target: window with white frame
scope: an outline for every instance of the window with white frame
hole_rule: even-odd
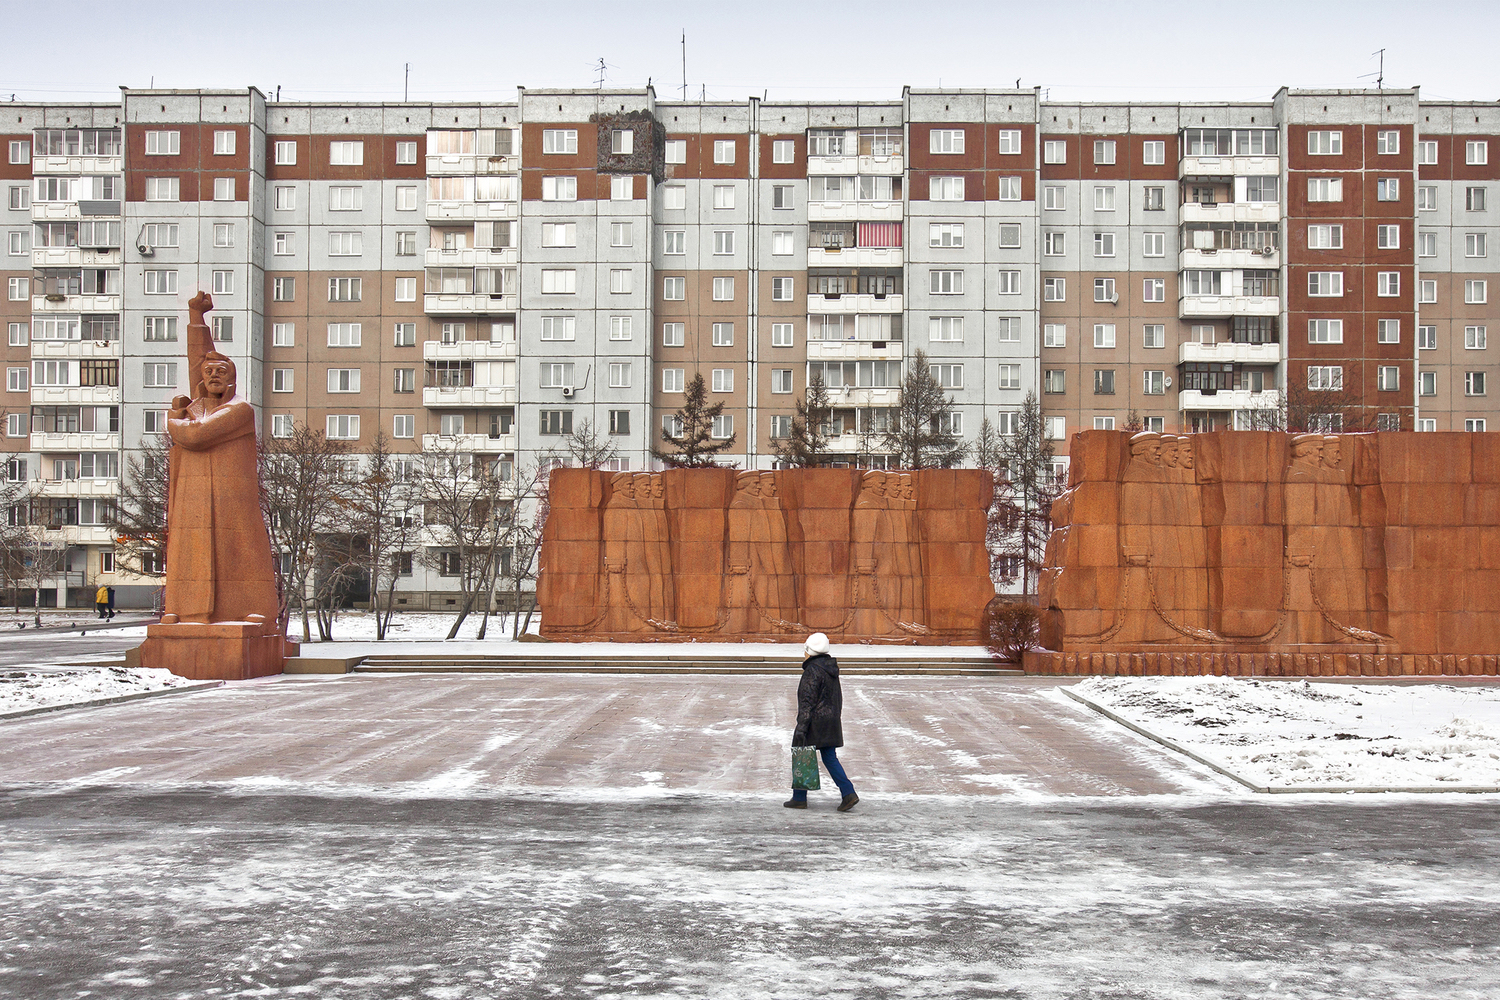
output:
[[[364,142],[359,140],[330,141],[330,165],[340,166],[362,165],[364,161]]]
[[[735,280],[733,276],[715,276],[712,280],[712,297],[714,301],[733,301],[735,296]]]
[[[932,316],[929,320],[929,338],[931,342],[963,342],[963,316]]]
[[[1043,348],[1062,348],[1066,346],[1066,324],[1045,324],[1043,328]]]
[[[330,256],[357,256],[362,255],[362,233],[358,231],[330,231],[329,236],[329,247],[328,251]]]
[[[1377,343],[1388,344],[1395,344],[1400,343],[1400,320],[1396,318],[1383,318],[1377,320]]]
[[[1418,165],[1435,165],[1438,161],[1438,145],[1436,141],[1417,141],[1416,146],[1416,161]]]
[[[176,294],[178,289],[178,274],[177,270],[155,269],[146,269],[144,273],[144,294]]]
[[[294,234],[290,232],[274,232],[273,237],[273,255],[294,255]]]
[[[1093,333],[1094,347],[1101,349],[1113,349],[1116,345],[1116,326],[1112,324],[1094,324]]]
[[[1043,144],[1043,162],[1047,164],[1062,164],[1066,162],[1066,140],[1045,140]]]
[[[662,197],[662,206],[664,210],[680,210],[685,209],[686,197],[686,186],[681,184],[670,185],[663,185],[661,189]]]
[[[1094,283],[1094,302],[1108,302],[1112,303],[1118,301],[1114,278],[1095,278]]]
[[[1417,256],[1422,257],[1435,257],[1437,253],[1437,236],[1435,232],[1424,231],[1417,234]]]
[[[1022,150],[1022,134],[1020,130],[1002,129],[998,131],[997,138],[996,152],[1003,155],[1020,154]]]
[[[395,143],[396,163],[403,165],[414,165],[417,161],[417,143],[413,141],[399,141]]]
[[[325,435],[328,440],[357,440],[360,436],[360,416],[356,414],[333,414],[326,416]]]
[[[360,375],[361,369],[357,368],[340,369],[330,368],[327,373],[327,392],[332,393],[352,393],[360,391]]]
[[[573,176],[551,176],[542,178],[542,201],[577,201],[577,178]]]
[[[1339,391],[1343,389],[1342,378],[1342,366],[1309,366],[1307,373],[1307,388],[1312,391]]]
[[[1337,130],[1313,130],[1308,132],[1308,155],[1342,155],[1342,132]]]
[[[1066,189],[1059,185],[1048,185],[1043,187],[1043,210],[1064,210],[1066,206]]]
[[[1391,155],[1400,153],[1400,132],[1395,130],[1379,130],[1377,134],[1376,151],[1378,155]]]
[[[398,277],[394,279],[395,302],[415,302],[417,295],[417,278],[408,276],[406,277]]]
[[[1465,396],[1486,396],[1486,371],[1466,371],[1464,375],[1465,391]]]
[[[731,231],[714,231],[714,255],[733,255],[735,246],[735,232]]]
[[[1002,270],[997,273],[996,295],[1021,295],[1021,272],[1017,270]]]
[[[288,185],[280,185],[273,188],[273,201],[274,209],[280,211],[290,211],[296,209],[296,187]],[[148,186],[148,200],[151,200],[149,193],[149,183]]]
[[[289,438],[293,436],[294,430],[294,417],[289,414],[272,414],[271,434],[275,438]]]
[[[794,378],[792,369],[772,369],[772,394],[788,394],[794,392]]]
[[[577,154],[577,131],[573,129],[543,129],[543,143],[542,153],[547,154]]]
[[[685,231],[663,230],[663,255],[685,255]]]
[[[965,134],[963,129],[931,129],[930,134],[930,153],[939,154],[962,154],[964,150],[964,144]]]
[[[1437,187],[1430,185],[1418,186],[1417,193],[1417,210],[1422,211],[1435,211],[1437,207]]]
[[[146,132],[144,137],[145,155],[180,155],[180,131],[162,131],[152,130]]]
[[[794,325],[789,323],[774,323],[771,327],[771,347],[784,347],[789,348],[794,346]]]
[[[143,366],[143,385],[147,388],[175,388],[177,384],[177,366],[175,362],[146,362]],[[40,384],[47,384],[38,379],[33,379]]]
[[[670,301],[680,301],[685,299],[685,277],[679,276],[665,276],[663,280],[663,299]]]
[[[418,188],[414,186],[405,185],[395,187],[395,210],[400,211],[415,211],[417,207],[417,194]]]
[[[1115,164],[1116,160],[1116,142],[1112,140],[1094,140],[1094,165],[1101,165]]]
[[[733,391],[734,383],[734,369],[714,368],[711,373],[711,391],[718,393],[727,393]]]
[[[9,162],[13,164],[26,164],[31,162],[31,143],[26,140],[14,140],[9,143]]]
[[[233,330],[234,320],[233,316],[224,314],[217,314],[211,318],[211,328],[212,338],[215,343],[229,343],[233,341]]]
[[[1342,202],[1342,178],[1318,178],[1308,178],[1308,202]]]
[[[634,134],[632,130],[626,129],[613,129],[610,135],[610,151],[612,155],[628,155],[633,153],[633,142]]]
[[[178,339],[177,330],[177,316],[145,316],[143,330],[143,342],[174,342]]]
[[[1094,235],[1094,257],[1115,257],[1115,233],[1097,232]]]
[[[1142,372],[1143,378],[1142,392],[1146,395],[1163,395],[1165,391],[1165,371],[1157,370],[1146,370]]]
[[[272,347],[290,347],[295,346],[295,324],[290,322],[272,323]]]
[[[1343,342],[1343,321],[1339,319],[1323,319],[1308,319],[1308,342],[1314,344],[1335,344]]]
[[[1465,238],[1465,256],[1472,258],[1482,258],[1487,256],[1487,233],[1466,233]]]
[[[362,323],[328,323],[327,328],[327,347],[343,348],[360,347],[362,342]]]
[[[963,371],[964,367],[962,363],[937,363],[929,365],[929,371],[939,386],[945,389],[963,389]]]
[[[29,343],[29,324],[19,322],[10,322],[8,326],[8,345],[12,347],[25,346]]]
[[[540,277],[540,289],[542,294],[576,294],[576,269],[551,269],[542,269]]]
[[[1017,176],[1000,176],[998,180],[998,191],[997,200],[1004,201],[1020,201],[1022,197],[1022,179]]]
[[[628,362],[610,362],[608,372],[609,388],[629,388],[632,383],[632,364]]]
[[[1309,249],[1341,249],[1343,245],[1343,225],[1320,224],[1307,226],[1307,236]]]
[[[272,279],[272,300],[278,302],[290,302],[295,300],[295,293],[296,281],[294,276],[276,277]]]
[[[568,315],[541,316],[541,341],[574,341],[576,334],[576,320],[574,316]]]
[[[543,248],[568,248],[576,246],[576,223],[543,223],[541,227],[541,240]]]
[[[795,156],[795,141],[788,139],[782,139],[772,141],[772,162],[778,164],[789,164],[794,162]]]
[[[354,277],[330,277],[328,287],[328,302],[334,303],[362,302],[362,278]]]
[[[1341,297],[1343,293],[1343,275],[1341,271],[1313,271],[1308,273],[1308,295],[1312,297]]]
[[[610,294],[627,294],[633,292],[633,271],[629,269],[621,269],[617,268],[609,270]]]
[[[629,341],[633,338],[632,321],[632,316],[610,316],[609,321],[609,340],[616,342]]]
[[[1400,371],[1399,366],[1377,366],[1377,390],[1382,391],[1398,391],[1400,387]]]
[[[1143,347],[1149,349],[1161,349],[1165,347],[1165,324],[1145,324],[1143,328]]]
[[[1437,329],[1435,325],[1422,325],[1417,327],[1418,337],[1418,348],[1421,350],[1436,350],[1436,331]]]
[[[1165,301],[1165,284],[1164,279],[1149,279],[1143,279],[1143,302],[1152,303]]]
[[[544,362],[539,365],[540,388],[568,388],[574,386],[574,364],[570,362]]]
[[[1004,223],[998,226],[999,236],[999,247],[1003,249],[1019,249],[1021,245],[1021,225]]]
[[[1065,416],[1047,416],[1045,425],[1046,435],[1049,440],[1067,440],[1067,424]]]
[[[633,228],[631,222],[612,222],[610,225],[611,247],[631,247],[633,240]]]
[[[1400,178],[1377,178],[1377,201],[1389,202],[1399,201],[1400,193]]]
[[[1165,165],[1165,140],[1148,140],[1143,142],[1143,164],[1148,165]]]
[[[1044,233],[1043,252],[1045,256],[1064,256],[1066,251],[1066,233],[1062,231]]]
[[[1464,346],[1466,350],[1485,350],[1487,346],[1487,327],[1482,325],[1474,325],[1464,327]]]
[[[777,256],[785,256],[794,254],[794,234],[790,231],[773,231],[771,243],[771,254]]]
[[[1477,165],[1488,164],[1488,143],[1484,140],[1474,140],[1465,142],[1465,162],[1469,165]]]
[[[1143,256],[1150,257],[1165,257],[1165,234],[1161,232],[1144,232],[1143,237]]]
[[[1115,207],[1115,188],[1111,186],[1094,186],[1094,207],[1096,211],[1113,211]]]
[[[628,201],[633,200],[635,187],[634,182],[635,178],[629,175],[611,177],[611,190],[610,199],[614,201]]]
[[[711,327],[711,340],[714,347],[726,347],[733,346],[734,340],[734,323],[713,323]]]
[[[1464,423],[1464,430],[1467,432],[1473,432],[1478,433],[1486,431],[1487,422],[1485,418],[1465,418]]]
[[[772,277],[772,301],[792,301],[794,297],[794,277]]]
[[[1487,302],[1487,280],[1479,279],[1465,280],[1465,304],[1482,304]]]
[[[685,324],[680,322],[665,322],[663,326],[662,342],[664,347],[683,347],[685,342]]]
[[[736,202],[734,185],[714,185],[712,190],[713,206],[714,210],[730,210],[734,208]]]
[[[729,414],[721,414],[712,418],[710,429],[710,437],[717,440],[726,440],[734,436],[733,423],[733,416]]]
[[[1437,301],[1437,284],[1436,280],[1430,279],[1423,279],[1418,281],[1418,301],[1422,304],[1435,304]]]
[[[1377,273],[1377,297],[1395,297],[1400,295],[1400,272],[1391,272],[1383,271]]]
[[[146,183],[145,201],[174,202],[179,201],[179,179],[174,177],[147,177]]]
[[[235,178],[221,178],[213,178],[213,201],[234,201],[236,188]]]
[[[1066,279],[1059,277],[1043,278],[1044,301],[1059,302],[1066,300]]]
[[[964,176],[934,176],[929,179],[929,201],[964,201]]]
[[[952,295],[963,294],[963,270],[930,270],[930,293],[936,295]]]
[[[662,373],[662,393],[684,393],[684,369],[676,368],[663,368]]]
[[[732,139],[721,139],[713,141],[713,154],[714,162],[718,164],[731,164],[735,162],[736,154],[736,142]]]
[[[1400,225],[1378,225],[1377,230],[1377,249],[1398,249],[1400,245]]]
[[[1021,365],[1012,363],[1003,363],[999,365],[997,388],[1004,390],[1012,390],[1021,388]]]
[[[1418,393],[1422,396],[1435,396],[1437,393],[1437,373],[1434,371],[1421,371],[1418,376],[1419,380],[1418,385]]]

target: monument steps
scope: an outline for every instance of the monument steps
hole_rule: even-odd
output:
[[[367,673],[413,672],[424,673],[496,673],[513,672],[566,673],[693,674],[777,674],[798,675],[801,671],[801,660],[731,656],[715,656],[583,658],[522,657],[502,655],[397,655],[371,655],[350,669],[354,672]],[[981,658],[849,658],[840,662],[840,673],[845,676],[888,675],[1022,676],[1020,668],[1000,668]]]

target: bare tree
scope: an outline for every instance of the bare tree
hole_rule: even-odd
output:
[[[323,433],[298,421],[287,438],[266,437],[260,440],[261,503],[274,553],[278,556],[276,564],[280,603],[279,616],[284,628],[294,602],[298,607],[302,623],[302,640],[310,641],[309,603],[319,598],[311,586],[320,559],[319,536],[336,529],[346,445],[328,440]]]
[[[482,594],[487,608],[491,598],[501,541],[513,516],[511,492],[496,471],[466,451],[454,449],[430,453],[423,498],[424,520],[439,546],[427,555],[441,576],[455,578],[459,585],[462,603],[447,638],[454,638]]]
[[[827,432],[832,413],[831,403],[821,373],[812,375],[803,398],[796,401],[788,435],[784,438],[772,438],[771,447],[782,467],[797,468],[808,468],[820,466],[826,459],[828,444]]]
[[[349,534],[361,542],[359,566],[368,581],[371,609],[375,616],[377,641],[385,639],[394,611],[394,588],[411,555],[410,546],[420,531],[421,465],[418,456],[397,455],[390,451],[390,439],[381,430],[376,436],[359,470],[347,482],[340,502],[347,513]],[[382,587],[386,593],[383,605],[381,599]]]
[[[708,405],[706,385],[701,373],[695,373],[693,379],[687,384],[684,406],[675,413],[673,422],[679,433],[674,435],[664,428],[662,432],[662,441],[666,448],[652,448],[652,455],[673,468],[705,468],[718,466],[715,456],[732,447],[737,437],[734,433],[726,439],[713,439],[712,432],[715,419],[722,415],[724,402]]]
[[[1051,504],[1060,495],[1064,486],[1054,474],[1052,466],[1054,456],[1052,443],[1046,431],[1046,421],[1034,392],[1028,392],[1015,418],[1014,434],[1004,435],[1001,451],[1006,477],[999,499],[992,509],[992,524],[1000,557],[1012,556],[1020,562],[1023,593],[1032,594],[1045,556],[1046,545],[1051,529]]]
[[[521,608],[525,583],[535,579],[537,558],[550,508],[550,474],[557,462],[545,456],[518,472],[513,487],[513,517],[507,528],[507,534],[500,576],[506,581],[512,601],[511,636],[517,638],[528,629],[536,608],[534,591],[522,619]]]
[[[14,606],[19,610],[21,589],[28,580],[27,562],[33,531],[31,527],[30,506],[33,487],[24,474],[24,461],[15,459],[15,465],[0,465],[0,582],[10,592]]]
[[[959,464],[967,455],[970,446],[944,426],[953,419],[952,401],[933,375],[925,352],[917,349],[903,380],[900,401],[893,418],[891,430],[885,435],[885,446],[899,466],[906,469],[949,468]]]
[[[575,467],[597,470],[601,469],[619,457],[616,447],[606,435],[601,435],[591,419],[585,418],[576,424],[574,430],[565,440],[565,446],[568,458]]]
[[[144,437],[141,449],[130,454],[119,484],[119,498],[110,515],[110,528],[115,540],[117,562],[127,571],[143,576],[159,576],[164,565],[168,539],[167,507],[170,477],[170,441],[162,435]]]

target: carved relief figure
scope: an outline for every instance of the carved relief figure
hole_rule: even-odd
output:
[[[611,481],[613,491],[603,514],[606,570],[612,574],[609,592],[611,611],[603,627],[619,631],[635,631],[643,627],[661,630],[663,622],[670,624],[675,601],[670,565],[669,541],[660,475],[647,473],[618,473]]]
[[[795,580],[791,572],[785,523],[777,493],[774,473],[749,471],[737,474],[736,493],[728,514],[728,564],[732,578],[730,631],[757,632],[770,629],[801,630],[795,620],[797,606]]]
[[[278,603],[271,547],[260,507],[254,410],[238,393],[236,364],[216,351],[203,315],[214,307],[210,295],[200,291],[189,303],[190,320],[187,330],[188,373],[194,397],[176,396],[168,413],[167,429],[172,442],[168,503],[169,536],[164,622],[246,622],[277,625]]]

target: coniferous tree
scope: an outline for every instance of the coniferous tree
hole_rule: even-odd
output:
[[[902,384],[900,401],[893,415],[891,430],[885,435],[884,446],[898,466],[905,469],[950,468],[963,461],[971,448],[960,436],[948,432],[944,426],[953,416],[952,401],[932,373],[925,352],[917,350],[910,362]]]
[[[717,466],[714,457],[733,446],[738,434],[732,434],[726,439],[715,439],[712,435],[714,420],[722,415],[724,402],[707,405],[707,388],[701,373],[696,373],[688,384],[683,407],[676,412],[674,422],[680,433],[675,436],[664,427],[661,436],[664,447],[652,449],[652,454],[672,468],[708,468]]]
[[[826,387],[821,374],[815,374],[810,381],[803,399],[796,401],[789,434],[784,438],[772,438],[772,448],[781,466],[795,468],[812,468],[821,464],[826,454],[828,442],[826,431],[832,411]]]
[[[1058,480],[1053,469],[1053,445],[1047,433],[1046,421],[1034,392],[1029,391],[1015,419],[1014,434],[1002,435],[1001,453],[1006,480],[997,493],[997,500],[992,509],[991,522],[999,558],[1010,557],[1019,564],[1023,593],[1035,593],[1051,527],[1051,504],[1063,492],[1064,484]]]

